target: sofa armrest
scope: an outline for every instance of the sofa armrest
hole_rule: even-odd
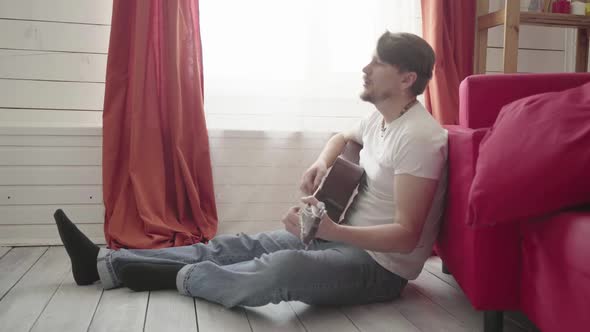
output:
[[[590,73],[553,73],[549,74],[511,74],[489,75],[475,75],[467,77],[461,84],[459,92],[460,96],[459,125],[470,128],[483,128],[492,126],[502,107],[516,100],[529,96],[541,93],[560,91],[579,86],[590,81]]]
[[[446,126],[448,133],[448,170],[448,180],[447,203],[436,245],[436,251],[457,281],[474,307],[479,310],[519,310],[520,253],[520,240],[519,225],[514,223],[482,228],[474,228],[468,224],[468,196],[475,174],[475,168],[479,153],[479,146],[488,129],[472,129],[459,126]]]
[[[479,151],[479,146],[488,129],[472,129],[454,125],[445,126],[448,132],[448,182],[447,201],[445,215],[445,219],[467,224],[468,198],[471,185],[475,175],[475,169]]]

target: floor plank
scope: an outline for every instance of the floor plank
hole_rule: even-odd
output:
[[[452,332],[468,331],[468,328],[439,306],[418,292],[411,281],[403,291],[402,296],[398,301],[392,302],[395,308],[414,325],[420,330],[424,332],[434,331],[439,332],[447,331]]]
[[[3,256],[0,260],[0,300],[5,295],[43,254],[47,249],[47,247],[34,247],[32,248],[14,248]]]
[[[230,332],[251,332],[252,330],[244,309],[240,307],[236,308],[228,309],[220,305],[200,299],[195,299],[195,303],[197,311],[198,327],[199,332],[215,332],[219,331]]]
[[[61,283],[68,272],[69,274],[70,262],[63,247],[55,247],[48,250],[10,291],[6,295],[0,302],[0,326],[6,331],[16,332],[21,331],[29,331]]]
[[[482,329],[483,325],[483,314],[472,307],[462,291],[455,289],[455,288],[426,270],[425,269],[413,283],[416,290],[441,307],[462,323],[472,331],[478,331]]]
[[[401,314],[397,309],[393,303],[399,299],[392,302],[388,302],[365,305],[357,306],[349,306],[341,308],[342,312],[363,332],[389,332],[393,331],[400,332],[419,332],[420,330]]]
[[[359,329],[340,311],[336,308],[320,307],[316,307],[305,304],[301,302],[288,302],[297,316],[304,326],[307,332],[320,332],[327,331],[350,332],[359,332]]]
[[[483,330],[483,313],[474,309],[453,276],[442,272],[442,260],[438,257],[434,256],[429,258],[425,265],[425,268],[419,279],[423,281],[422,284],[425,288],[420,291],[428,297],[433,298],[435,302],[442,305],[452,313],[460,320],[464,322],[471,327],[473,331],[479,331]],[[504,332],[510,332],[525,331],[519,325],[510,319],[509,315],[504,315]],[[456,292],[443,288],[432,276],[436,277],[441,281],[454,288]],[[439,291],[432,291],[432,285],[438,283],[436,287]],[[430,277],[425,274],[427,272],[431,273]],[[471,310],[465,309],[468,306]],[[473,312],[470,315],[469,311]],[[446,298],[451,297],[452,299]]]
[[[245,310],[252,329],[255,332],[272,332],[279,331],[284,332],[299,331],[301,332],[306,330],[288,303],[284,302],[277,304],[271,304],[259,307],[250,307]]]
[[[71,273],[69,274],[62,283],[57,291],[48,304],[31,331],[36,332],[54,332],[69,331],[67,332],[87,331],[99,302],[103,291],[101,283],[88,286],[78,286],[75,282]]]
[[[452,275],[448,274],[444,274],[442,271],[442,262],[439,257],[433,256],[428,259],[424,267],[424,269],[430,272],[438,278],[446,282],[457,290],[462,290]]]
[[[419,278],[408,285],[400,299],[391,302],[335,308],[309,306],[300,302],[292,302],[253,308],[241,308],[227,309],[214,303],[182,296],[174,291],[165,291],[136,293],[124,288],[103,292],[100,284],[83,287],[76,286],[71,274],[69,261],[63,247],[0,248],[0,331],[113,331],[180,331],[207,332],[218,331],[237,332],[294,331],[302,332],[329,331],[347,332],[422,331],[482,331],[481,313],[474,310],[452,276],[442,274],[440,259],[431,257]],[[506,314],[504,332],[522,332],[528,330],[517,325]]]
[[[11,250],[11,247],[0,247],[0,258],[2,258],[7,252]]]
[[[144,331],[148,332],[171,331],[192,331],[197,332],[197,325],[194,299],[180,294],[174,290],[168,290],[166,291],[154,291],[150,292],[149,300]]]
[[[142,331],[144,326],[146,311],[148,304],[149,292],[134,292],[126,288],[119,288],[111,290],[105,290],[103,294],[89,329],[90,332],[98,331],[111,332],[119,331],[124,332],[129,332]]]
[[[504,328],[503,332],[539,332],[539,330],[529,329],[527,329],[523,328],[516,323],[506,318],[505,314],[504,321]]]

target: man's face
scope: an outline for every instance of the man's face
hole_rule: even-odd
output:
[[[360,96],[362,100],[375,104],[390,98],[395,98],[401,95],[405,89],[409,87],[406,81],[406,73],[400,73],[398,68],[380,60],[377,55],[374,55],[371,62],[363,68],[364,76],[364,89]]]

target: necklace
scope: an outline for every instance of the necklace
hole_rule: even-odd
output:
[[[397,118],[399,118],[402,116],[412,107],[419,102],[415,99],[405,105]],[[385,120],[386,119],[382,118],[381,125],[380,136],[383,137],[384,137],[388,126],[385,125]]]

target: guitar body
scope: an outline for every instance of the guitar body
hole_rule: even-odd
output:
[[[341,217],[344,213],[355,193],[365,171],[358,165],[359,161],[359,153],[363,146],[353,141],[349,141],[341,155],[336,160],[324,180],[321,186],[314,195],[317,199],[325,204],[328,216],[334,221],[339,223]]]

